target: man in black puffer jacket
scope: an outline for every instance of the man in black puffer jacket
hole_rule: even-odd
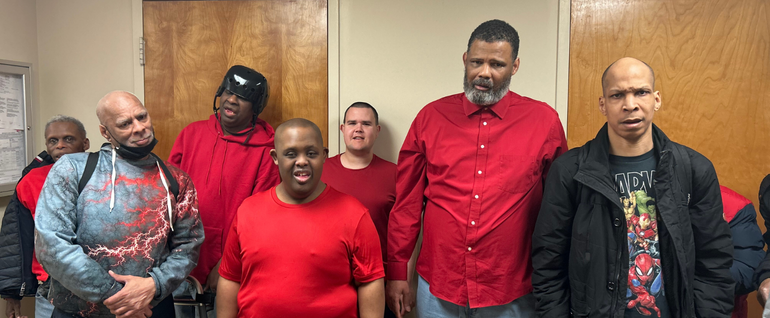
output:
[[[722,202],[716,173],[710,161],[696,151],[673,142],[651,121],[661,105],[660,93],[654,90],[654,73],[648,64],[633,58],[623,58],[609,66],[602,77],[603,95],[600,99],[600,109],[608,121],[594,139],[556,159],[547,177],[542,205],[533,236],[533,269],[532,280],[537,303],[537,314],[543,317],[729,317],[733,307],[734,282],[730,273],[733,250],[729,227],[722,217]]]

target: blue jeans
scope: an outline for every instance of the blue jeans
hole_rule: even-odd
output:
[[[468,306],[461,306],[439,299],[430,293],[430,287],[428,282],[420,276],[418,280],[417,296],[416,315],[419,318],[510,318],[535,317],[535,298],[531,293],[523,296],[507,304],[496,306],[477,308],[471,308]]]
[[[35,318],[51,318],[54,308],[53,304],[49,301],[43,296],[38,293],[35,297]]]

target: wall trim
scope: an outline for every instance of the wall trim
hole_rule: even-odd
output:
[[[571,0],[559,0],[558,27],[557,59],[556,82],[556,89],[555,108],[558,113],[564,129],[565,135],[567,132],[568,102],[569,90],[569,60],[571,16]]]

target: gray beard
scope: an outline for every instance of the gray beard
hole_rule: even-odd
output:
[[[496,90],[494,86],[489,91],[483,91],[479,90],[474,87],[475,84],[483,84],[485,81],[481,79],[477,79],[470,83],[467,79],[467,74],[464,74],[463,81],[464,92],[468,100],[477,105],[482,106],[487,106],[492,105],[500,101],[507,93],[510,85],[511,77],[509,77],[504,81],[501,84]],[[487,80],[488,82],[492,80]]]

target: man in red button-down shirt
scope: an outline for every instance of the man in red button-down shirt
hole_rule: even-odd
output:
[[[528,317],[535,314],[530,277],[532,270],[530,255],[532,233],[542,197],[545,175],[554,159],[566,151],[567,147],[562,125],[555,110],[546,104],[509,91],[510,80],[520,65],[518,54],[519,39],[516,30],[504,21],[492,20],[483,23],[472,33],[463,60],[465,68],[464,93],[444,97],[425,106],[413,121],[399,154],[395,205],[390,215],[388,239],[387,298],[389,307],[400,316],[412,310],[405,301],[412,291],[407,284],[407,264],[419,234],[423,207],[425,212],[423,244],[417,267],[419,277],[416,311],[419,317],[443,317],[463,311],[482,317]]]

